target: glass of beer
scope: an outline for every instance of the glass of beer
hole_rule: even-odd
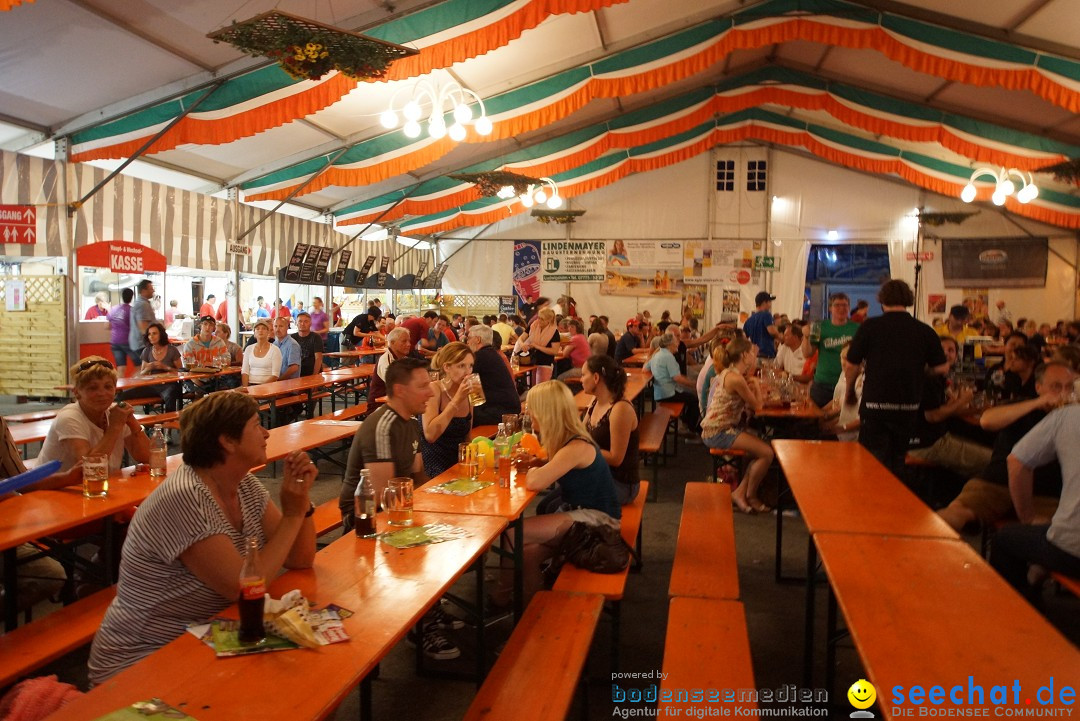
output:
[[[109,456],[105,454],[92,454],[83,457],[83,495],[87,498],[97,498],[106,497],[108,490],[109,464]]]
[[[479,456],[477,452],[478,449],[472,444],[467,442],[459,444],[459,462],[461,466],[463,474],[468,478],[475,481],[479,475]]]
[[[397,477],[388,480],[388,486],[383,492],[383,505],[388,513],[388,524],[394,526],[411,526],[413,522],[413,482],[411,478]]]
[[[474,407],[482,405],[486,403],[486,399],[479,374],[473,372],[467,379],[469,386],[469,401]]]

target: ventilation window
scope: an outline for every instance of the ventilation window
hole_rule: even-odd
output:
[[[762,160],[747,162],[747,183],[746,187],[747,191],[757,191],[762,192],[766,190],[766,171],[767,161]]]
[[[735,160],[719,160],[716,165],[716,191],[734,192],[735,184]]]

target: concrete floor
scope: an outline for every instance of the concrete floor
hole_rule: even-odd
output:
[[[623,609],[621,672],[658,670],[662,666],[667,610],[667,588],[676,542],[684,484],[707,479],[712,467],[704,447],[680,443],[677,461],[660,470],[660,501],[645,506],[643,546],[644,569],[629,577]],[[774,583],[773,572],[776,515],[735,516],[735,526],[740,588],[746,613],[757,687],[774,689],[789,684],[801,685],[804,586]],[[430,721],[462,717],[476,690],[471,682],[444,680],[415,674],[413,648],[403,642],[381,663],[380,676],[373,684],[373,706],[377,719],[408,717],[411,721]],[[616,708],[612,703],[609,658],[610,624],[603,620],[594,639],[589,665],[589,719],[611,718]],[[843,696],[848,685],[865,675],[856,653],[849,644],[842,644],[837,660],[837,688],[829,696],[839,702],[827,713],[831,717],[845,717],[851,710]],[[1080,601],[1070,596],[1047,594],[1046,615],[1072,642],[1080,644]],[[787,575],[804,574],[807,533],[798,517],[785,518],[784,568]],[[46,670],[85,689],[85,653],[82,649]],[[341,471],[324,462],[312,493],[316,504],[337,495]],[[461,659],[434,664],[436,668],[467,671],[472,668],[471,629],[448,632],[462,650]],[[358,694],[353,692],[338,709],[335,719],[358,719]],[[511,631],[506,621],[488,636],[492,647],[499,645]],[[825,592],[819,589],[818,618],[819,639],[823,636],[825,623]],[[0,413],[27,412],[35,407],[0,404]],[[820,653],[815,682],[824,685],[824,652]],[[467,575],[454,590],[468,596],[473,582]],[[278,479],[265,478],[272,495],[276,497]],[[522,691],[522,700],[527,702],[528,694],[543,690]],[[977,547],[977,535],[967,539]],[[651,468],[643,476],[651,479]]]

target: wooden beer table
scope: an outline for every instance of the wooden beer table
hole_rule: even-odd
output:
[[[815,581],[818,562],[814,537],[823,532],[886,535],[957,540],[960,536],[894,476],[862,446],[856,442],[781,440],[773,440],[772,445],[807,528],[806,599],[804,637],[804,684],[808,689],[812,686],[815,604]],[[776,573],[779,580],[782,547],[782,513],[777,512]]]
[[[644,399],[643,392],[647,389],[652,378],[651,372],[639,369],[627,369],[627,383],[624,393],[624,397],[632,402],[638,410],[639,417],[644,411]],[[579,390],[574,397],[579,412],[584,413],[593,400],[594,396]]]
[[[242,719],[322,719],[332,715],[337,706],[363,680],[361,705],[370,717],[370,685],[365,678],[380,661],[469,568],[477,567],[477,585],[483,599],[483,560],[487,549],[505,528],[505,520],[491,516],[414,512],[414,523],[446,523],[468,530],[468,537],[399,551],[374,539],[360,539],[349,533],[316,554],[313,569],[288,571],[269,584],[269,591],[275,598],[295,588],[320,607],[333,603],[355,612],[342,622],[351,639],[314,650],[301,649],[218,659],[207,645],[187,633],[70,703],[51,717],[55,721],[89,721],[138,701],[158,697],[204,721],[236,721]],[[235,605],[221,615],[235,618],[239,615]],[[482,644],[484,625],[477,623],[477,632]],[[380,529],[385,529],[386,514],[379,514]],[[478,650],[478,669],[483,661]]]
[[[939,538],[822,532],[813,537],[838,604],[865,669],[878,694],[878,706],[886,719],[913,717],[920,715],[906,695],[913,685],[921,686],[925,694],[934,686],[944,687],[944,704],[935,707],[924,695],[920,709],[984,708],[989,718],[1007,707],[992,705],[990,695],[992,686],[1007,686],[1008,706],[1022,714],[1033,709],[1046,715],[1068,715],[1057,694],[1063,685],[1074,685],[1080,665],[1080,652],[964,542]],[[1040,687],[1050,685],[1053,678],[1054,702],[1043,706],[1036,695]],[[983,688],[982,702],[968,703],[969,683]],[[902,685],[907,703],[894,707],[891,688]],[[960,685],[961,704],[950,698],[949,691]],[[896,708],[907,711],[911,716],[895,716]],[[1014,683],[1018,683],[1020,692],[1014,704]]]
[[[362,378],[369,378],[374,372],[375,364],[366,364],[341,369],[334,371],[249,386],[243,391],[258,401],[268,401],[270,408],[271,425],[276,425],[277,417],[276,401],[280,398],[300,393],[306,393],[309,401],[315,390],[324,388],[330,385],[347,384]],[[335,404],[333,394],[331,400],[332,409]]]
[[[524,477],[519,477],[515,467],[511,472],[511,488],[499,488],[494,470],[486,467],[478,478],[483,481],[493,481],[492,485],[466,496],[433,493],[428,490],[442,483],[465,477],[458,463],[445,472],[422,486],[414,492],[414,509],[423,511],[490,516],[504,519],[513,530],[513,550],[512,554],[514,571],[513,606],[515,624],[523,612],[523,512],[538,493],[524,487]]]
[[[365,348],[361,350],[329,352],[323,354],[324,358],[358,358],[368,356],[380,355],[386,352],[385,346],[370,348]]]
[[[202,373],[183,370],[162,372],[150,375],[139,374],[128,377],[118,377],[116,384],[117,391],[129,390],[144,387],[153,386],[190,380],[211,379],[218,376],[240,374],[241,366],[231,366],[214,373]],[[56,389],[70,391],[74,390],[74,384],[55,386]]]

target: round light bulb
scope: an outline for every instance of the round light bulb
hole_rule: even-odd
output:
[[[387,129],[392,129],[396,127],[398,121],[396,113],[391,108],[386,110],[380,114],[380,122],[383,127]]]
[[[1038,190],[1036,186],[1032,184],[1026,184],[1017,194],[1017,200],[1021,203],[1028,203],[1036,198],[1038,194]]]
[[[534,196],[535,202],[540,203],[545,203],[547,199],[547,195],[544,190],[541,189],[536,192]]]
[[[429,135],[434,139],[440,139],[446,135],[447,129],[444,120],[440,117],[434,117],[429,121],[428,128]]]
[[[960,196],[962,201],[966,203],[970,203],[976,198],[976,189],[973,184],[969,183],[963,189]]]
[[[1001,192],[1006,196],[1011,195],[1015,192],[1015,184],[1010,179],[1006,179],[999,184],[998,189]]]
[[[1001,206],[1005,204],[1006,200],[1006,196],[999,188],[993,193],[992,198],[992,202],[996,205]]]
[[[558,194],[554,194],[548,199],[547,204],[548,207],[553,210],[557,209],[563,205],[563,200]]]
[[[415,120],[410,120],[404,124],[403,131],[408,138],[417,138],[421,133],[422,129],[419,123]]]
[[[491,121],[485,115],[477,119],[473,125],[474,129],[479,135],[484,136],[488,135],[492,132],[493,128]]]
[[[497,193],[497,197],[504,199],[512,199],[515,195],[515,191],[513,187],[509,185],[503,185]]]
[[[459,123],[455,123],[449,127],[448,132],[450,139],[456,142],[460,142],[464,140],[466,136],[466,130],[464,126]]]
[[[407,121],[418,121],[422,114],[420,106],[418,102],[414,100],[410,100],[403,108],[402,112]]]
[[[523,206],[527,208],[531,208],[534,204],[533,196],[526,194],[519,197]]]
[[[463,103],[459,103],[454,110],[454,117],[457,122],[463,124],[470,122],[472,119],[472,112],[471,108]]]

